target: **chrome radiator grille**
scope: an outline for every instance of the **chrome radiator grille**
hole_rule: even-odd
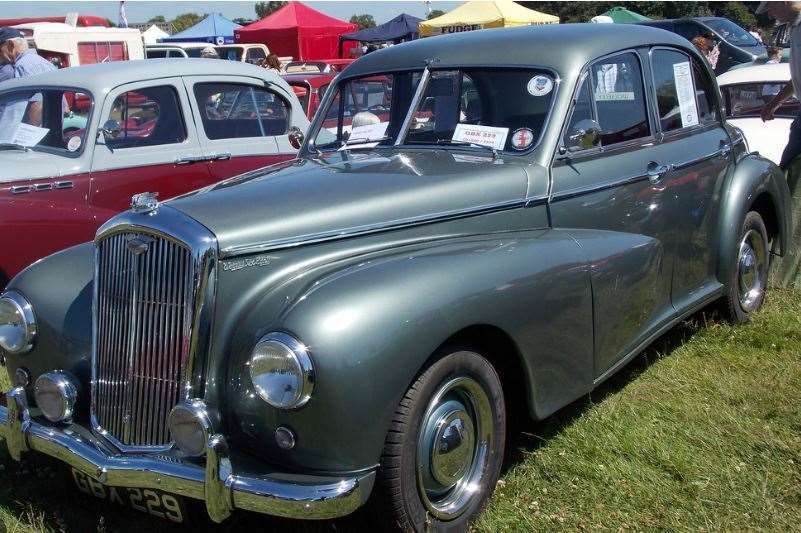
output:
[[[167,415],[181,397],[189,359],[193,292],[194,266],[189,248],[158,235],[128,232],[115,234],[97,243],[94,376],[92,406],[92,414],[96,428],[126,448],[158,448],[168,445]]]

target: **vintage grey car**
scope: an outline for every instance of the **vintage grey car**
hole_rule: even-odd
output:
[[[131,209],[102,225],[93,241],[42,259],[12,279],[0,301],[0,341],[13,385],[0,409],[0,427],[13,459],[39,452],[69,464],[80,487],[108,497],[146,499],[149,511],[178,521],[181,497],[203,500],[211,520],[222,521],[237,509],[304,519],[338,517],[373,499],[387,525],[409,530],[464,530],[487,502],[502,469],[507,429],[518,411],[540,420],[595,388],[681,319],[715,301],[734,322],[744,322],[764,301],[770,256],[785,252],[790,221],[787,184],[775,164],[749,151],[741,134],[724,123],[719,90],[707,65],[686,40],[663,30],[636,26],[566,25],[478,31],[420,40],[369,54],[350,65],[327,92],[297,159],[242,175],[162,204],[146,193],[134,197]]]

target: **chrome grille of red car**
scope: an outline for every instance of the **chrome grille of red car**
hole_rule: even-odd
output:
[[[125,448],[159,449],[169,445],[170,438],[167,426],[168,414],[182,396],[189,361],[194,279],[196,274],[191,250],[183,244],[159,235],[136,232],[115,233],[97,243],[94,374],[92,412],[95,429]]]

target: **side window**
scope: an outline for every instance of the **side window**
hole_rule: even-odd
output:
[[[670,132],[699,124],[699,112],[693,80],[693,73],[690,58],[685,54],[677,51],[661,49],[654,49],[652,53],[652,66],[658,111],[662,132]]]
[[[113,103],[109,115],[104,122],[112,121],[113,126],[119,125],[119,133],[115,138],[107,142],[112,149],[116,149],[182,143],[187,137],[185,124],[176,90],[170,86],[157,86],[126,92],[117,97]]]
[[[202,83],[194,85],[194,92],[201,115],[204,130],[207,137],[212,140],[223,139],[274,136],[286,134],[289,126],[289,105],[281,98],[274,93],[264,88],[247,85],[226,83]]]
[[[700,123],[705,124],[711,123],[717,121],[717,115],[715,90],[715,86],[705,70],[697,60],[693,60],[693,75]]]
[[[596,119],[601,128],[601,142],[604,146],[649,136],[651,132],[647,114],[647,108],[640,64],[637,56],[633,51],[597,61],[591,68],[592,93],[595,104]]]
[[[163,58],[167,57],[167,51],[165,50],[147,50],[146,54],[148,59],[149,58]]]

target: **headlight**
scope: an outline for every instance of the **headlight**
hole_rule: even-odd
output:
[[[0,296],[0,347],[7,352],[14,354],[26,352],[32,348],[36,332],[36,323],[31,304],[20,294],[12,290]]]
[[[66,373],[60,372],[50,372],[42,375],[36,380],[34,394],[37,405],[45,417],[52,422],[68,421],[73,416],[78,390],[74,379]]]
[[[284,409],[298,408],[309,400],[314,386],[314,376],[312,362],[307,349],[301,342],[284,333],[270,333],[261,339],[254,348],[249,364],[249,371],[254,388],[261,398],[272,406]]]
[[[178,405],[171,411],[168,421],[168,426],[174,443],[184,454],[190,457],[198,457],[205,454],[206,446],[211,430],[211,424],[207,409],[202,400],[196,399]]]

